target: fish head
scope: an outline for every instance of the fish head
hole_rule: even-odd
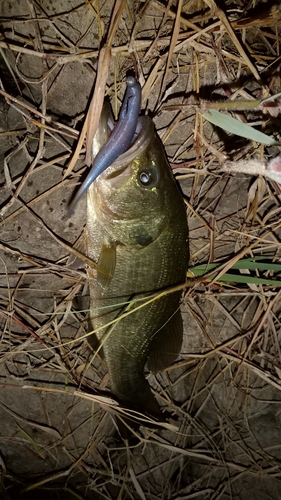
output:
[[[146,246],[156,239],[168,225],[173,211],[168,208],[171,201],[171,190],[177,189],[162,145],[155,132],[152,120],[148,117],[140,117],[135,138],[130,148],[102,173],[88,189],[88,217],[96,217],[105,229],[111,240],[126,245]],[[105,126],[103,126],[103,141],[104,137]]]

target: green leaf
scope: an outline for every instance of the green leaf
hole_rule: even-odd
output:
[[[220,277],[219,281],[228,282],[234,282],[242,284],[246,284],[251,283],[258,285],[258,284],[275,286],[276,287],[281,287],[281,281],[279,280],[273,280],[269,278],[261,278],[253,276],[247,275],[240,275],[228,273],[227,273]],[[215,277],[215,272],[213,277],[210,278],[211,282]]]
[[[230,269],[246,270],[245,269],[251,270],[255,270],[255,269],[263,271],[273,270],[271,271],[281,272],[281,263],[272,263],[272,261],[265,261],[264,257],[260,257],[253,259],[242,259],[235,263]],[[219,263],[201,264],[196,266],[192,268],[194,273],[197,274],[196,270],[198,270],[198,275],[214,270],[223,264],[221,262]],[[264,259],[261,262],[260,259]]]
[[[234,264],[231,269],[243,270],[248,269],[246,270],[272,271],[281,272],[281,264],[274,263],[270,260],[266,261],[264,257],[257,257],[254,259],[242,259]],[[249,283],[269,285],[276,286],[281,286],[281,281],[265,277],[264,278],[256,276],[241,274],[242,275],[227,272],[219,278],[220,281],[227,282],[233,282],[246,284]],[[189,269],[194,275],[203,277],[206,274],[212,271],[214,271],[212,275],[209,279],[210,281],[214,280],[217,273],[216,271],[223,263],[211,263],[209,264],[203,264],[195,266]]]
[[[236,119],[218,111],[210,109],[202,114],[203,117],[210,122],[226,131],[245,138],[261,143],[268,145],[278,145],[280,144],[267,135],[240,121]]]

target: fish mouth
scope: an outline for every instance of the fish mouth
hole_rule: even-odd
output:
[[[146,151],[151,141],[154,137],[154,126],[150,117],[146,116],[140,116],[138,120],[134,137],[130,147],[97,177],[94,183],[92,183],[88,190],[88,206],[95,205],[95,213],[99,213],[99,217],[117,221],[121,219],[119,212],[113,209],[108,202],[108,196],[121,188],[129,181],[132,176],[132,164],[134,160]],[[106,143],[112,124],[114,124],[110,108],[106,109],[102,116],[98,133],[93,142],[93,153],[100,149],[102,144]],[[128,219],[128,213],[125,218]],[[132,220],[135,218],[132,215]]]
[[[99,176],[96,180],[97,184],[101,180],[105,180],[109,182],[111,186],[117,188],[124,184],[128,180],[131,175],[131,165],[134,159],[143,153],[146,149],[150,141],[153,134],[153,125],[151,119],[146,116],[139,117],[135,134],[130,147],[121,155],[103,172]],[[110,129],[110,124],[108,121],[108,126]]]

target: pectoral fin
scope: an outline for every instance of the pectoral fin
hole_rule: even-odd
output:
[[[177,357],[181,349],[183,337],[183,325],[180,311],[179,308],[176,312],[164,326],[158,331],[153,339],[147,363],[147,368],[154,373],[161,371],[170,366]]]
[[[103,244],[97,266],[97,278],[98,282],[103,289],[106,289],[109,285],[114,275],[116,263],[116,243],[114,243],[109,245]]]

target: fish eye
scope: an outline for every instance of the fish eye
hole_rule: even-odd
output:
[[[150,169],[142,170],[139,174],[139,181],[140,185],[145,186],[143,187],[151,188],[155,186],[157,184],[158,180],[158,174],[156,170],[157,169],[151,168]]]

